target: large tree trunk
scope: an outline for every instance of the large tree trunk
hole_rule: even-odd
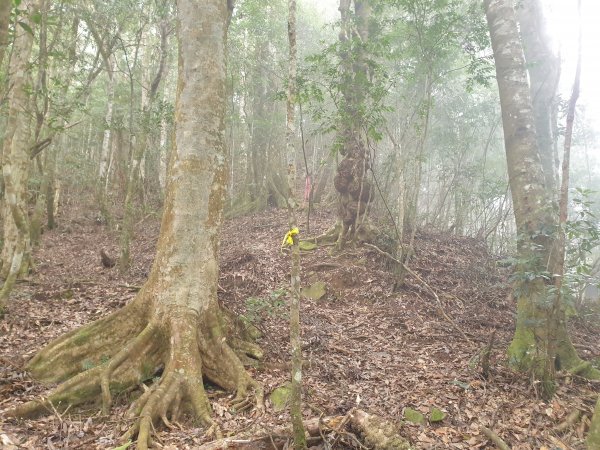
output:
[[[600,374],[589,366],[584,368],[571,342],[566,326],[566,316],[564,308],[554,308],[555,294],[552,288],[550,272],[555,266],[557,218],[552,208],[548,207],[551,203],[537,146],[534,117],[524,57],[517,26],[512,0],[485,0],[485,7],[494,54],[501,106],[509,179],[517,228],[519,264],[516,271],[521,275],[515,284],[514,294],[518,302],[516,331],[508,351],[510,362],[515,367],[532,372],[542,383],[542,390],[548,396],[554,391],[554,376],[556,368],[576,370],[588,376],[597,378]]]
[[[225,98],[225,38],[230,11],[227,0],[178,0],[179,40],[179,78],[176,108],[176,134],[156,258],[148,280],[133,301],[123,309],[80,329],[71,332],[51,343],[30,361],[28,368],[35,377],[48,382],[64,381],[42,402],[29,402],[12,411],[12,415],[25,416],[43,412],[50,403],[63,407],[84,402],[101,394],[105,412],[110,407],[112,394],[152,378],[162,371],[160,381],[154,383],[133,405],[132,416],[139,418],[125,438],[138,434],[138,449],[148,449],[153,422],[160,418],[167,424],[183,404],[190,404],[196,416],[206,425],[214,425],[210,415],[210,405],[203,387],[203,377],[229,390],[237,392],[236,401],[244,399],[249,387],[256,388],[257,402],[262,405],[262,391],[244,369],[229,340],[217,302],[218,248],[227,170],[224,128]],[[246,346],[246,353],[258,350]]]
[[[30,96],[28,92],[29,64],[33,41],[33,35],[23,27],[16,26],[14,43],[9,65],[8,116],[4,138],[2,158],[2,171],[5,190],[4,227],[4,237],[1,258],[2,263],[1,276],[5,281],[0,294],[0,316],[4,309],[9,295],[19,274],[27,271],[29,260],[29,220],[27,212],[27,198],[26,194],[30,161],[28,150],[30,142],[30,115],[29,111]],[[36,2],[25,0],[20,4],[20,9],[26,12],[20,20],[29,28],[34,28],[31,16],[36,8]]]
[[[554,129],[555,111],[557,107],[555,97],[560,75],[560,59],[552,49],[552,39],[549,33],[542,5],[540,0],[525,0],[520,3],[517,9],[520,31],[530,82],[530,89],[535,121],[537,143],[544,172],[546,188],[553,199],[557,196],[558,189],[557,172],[558,162],[557,147],[555,143]]]

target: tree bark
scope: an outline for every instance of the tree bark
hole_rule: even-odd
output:
[[[291,386],[290,399],[290,412],[292,420],[294,446],[294,450],[304,450],[307,446],[302,417],[302,354],[300,324],[300,260],[299,235],[292,232],[297,229],[297,221],[295,191],[296,180],[295,121],[297,62],[296,31],[296,0],[288,0],[288,32],[289,54],[288,82],[286,108],[286,141],[288,164],[288,186],[286,194],[289,214],[290,234],[292,240],[290,321],[290,340],[292,356]]]
[[[11,9],[13,4],[13,0],[0,0],[0,68],[3,64],[4,58],[9,41],[9,25]]]
[[[105,61],[107,78],[106,82],[107,92],[106,90],[107,97],[105,119],[102,143],[98,173],[99,182],[98,183],[98,194],[103,196],[103,192],[106,188],[107,184],[108,169],[110,156],[111,128],[113,115],[114,95],[116,80],[113,71],[113,60],[111,56]]]
[[[230,11],[226,0],[178,0],[179,68],[175,140],[156,257],[148,280],[132,302],[117,312],[63,336],[51,343],[29,362],[28,368],[35,377],[48,382],[61,382],[44,401],[25,403],[8,414],[15,416],[27,416],[42,413],[49,404],[62,408],[101,396],[105,413],[109,410],[113,393],[150,380],[160,371],[160,380],[152,384],[132,406],[131,416],[138,419],[124,437],[126,441],[137,435],[137,449],[147,449],[150,444],[153,424],[160,419],[167,424],[178,415],[179,407],[188,404],[204,425],[216,428],[210,416],[210,404],[203,387],[203,377],[237,394],[233,404],[245,400],[249,388],[254,388],[258,406],[262,406],[262,389],[245,371],[232,346],[241,340],[228,338],[233,334],[220,312],[217,300],[218,250],[227,171],[224,129],[225,101],[225,40]],[[246,352],[259,357],[258,348],[240,344]]]
[[[521,38],[529,75],[531,96],[536,130],[537,142],[544,173],[546,188],[551,198],[556,198],[558,189],[557,160],[555,140],[558,138],[554,135],[555,124],[552,124],[556,117],[555,111],[557,107],[555,97],[560,77],[560,59],[552,49],[552,38],[549,32],[541,0],[525,0],[520,3],[517,9]]]
[[[8,297],[18,276],[28,270],[30,241],[29,232],[29,220],[26,208],[26,193],[30,161],[28,151],[30,140],[30,97],[27,91],[28,80],[30,75],[28,66],[34,38],[32,34],[23,27],[15,25],[15,38],[9,66],[8,116],[4,136],[2,170],[5,189],[4,234],[4,242],[1,256],[2,266],[1,275],[5,280],[0,293],[0,316],[6,306]],[[26,13],[20,20],[31,29],[35,28],[31,16],[38,5],[33,1],[24,0],[19,7]]]

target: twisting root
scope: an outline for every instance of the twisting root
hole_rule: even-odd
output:
[[[27,370],[38,380],[48,383],[62,382],[80,373],[87,362],[99,364],[103,356],[111,355],[115,348],[119,348],[123,342],[127,342],[142,331],[148,322],[143,312],[143,308],[136,304],[142,301],[134,301],[120,310],[78,329],[72,330],[49,344],[32,358],[27,365]]]
[[[236,393],[230,404],[233,409],[237,409],[247,403],[248,389],[252,390],[254,394],[254,405],[260,414],[264,409],[264,392],[262,386],[247,373],[236,353],[224,338],[219,328],[211,328],[206,332],[198,331],[197,335],[198,343],[198,350],[204,363],[204,375],[216,384]],[[214,317],[208,319],[210,324]]]
[[[9,417],[34,417],[50,410],[51,405],[74,404],[78,404],[78,397],[83,396],[90,397],[97,394],[99,383],[98,384],[101,367],[97,367],[79,374],[58,386],[48,397],[41,400],[31,401],[18,406],[11,410],[7,411],[6,415]]]
[[[131,341],[107,363],[100,376],[100,381],[102,393],[102,410],[103,414],[108,414],[112,403],[112,399],[109,386],[110,378],[115,370],[129,358],[133,355],[140,354],[155,335],[158,327],[153,323],[149,323],[146,327],[136,338]]]

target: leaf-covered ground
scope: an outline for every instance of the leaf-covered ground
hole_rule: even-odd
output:
[[[515,306],[508,293],[507,274],[500,271],[482,243],[469,238],[427,233],[418,235],[411,267],[422,280],[409,276],[401,292],[393,293],[388,260],[371,248],[356,248],[331,256],[329,247],[302,254],[302,285],[325,282],[326,295],[318,300],[304,299],[301,307],[304,359],[304,416],[345,414],[355,406],[402,423],[401,432],[419,449],[494,448],[481,431],[481,425],[491,429],[515,449],[583,449],[586,418],[560,432],[556,429],[575,409],[589,417],[600,385],[563,375],[557,395],[552,402],[541,401],[525,375],[507,369],[504,353],[512,334]],[[93,213],[78,212],[62,218],[59,228],[43,235],[43,243],[35,252],[36,267],[29,280],[20,283],[15,290],[7,318],[0,322],[0,411],[44,394],[45,388],[29,378],[22,364],[52,338],[108,313],[128,302],[146,277],[153,259],[159,224],[156,216],[149,216],[137,223],[137,238],[133,246],[134,265],[124,277],[101,265],[99,253],[103,248],[110,256],[117,256],[118,234],[99,222]],[[266,355],[264,365],[251,371],[269,393],[288,380],[288,336],[286,298],[290,259],[279,250],[288,220],[284,211],[272,211],[226,222],[222,237],[221,273],[219,294],[222,303],[255,323],[264,334],[260,341]],[[0,419],[0,448],[49,449],[59,448],[100,449],[118,447],[120,435],[129,425],[124,415],[128,399],[121,396],[109,417],[102,417],[93,406],[60,413],[50,410],[45,418],[21,421]],[[228,394],[209,388],[215,416],[226,434],[256,434],[290,422],[286,411],[276,411],[268,401],[265,415],[258,416],[252,411],[235,414],[227,409]],[[157,444],[173,449],[195,448],[208,439],[192,421],[182,421],[177,430],[158,430]],[[573,324],[574,340],[584,358],[600,357],[600,325],[597,319],[576,319]],[[486,346],[495,330],[496,336],[491,356],[489,377],[485,380],[477,357]],[[312,234],[323,232],[334,220],[331,213],[319,212],[311,217]],[[426,421],[415,425],[404,420],[407,409],[422,413]],[[433,407],[446,413],[441,422],[428,421]]]

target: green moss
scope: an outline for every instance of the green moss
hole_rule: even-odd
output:
[[[78,332],[76,336],[74,336],[73,341],[74,345],[80,346],[88,342],[90,339],[92,335],[87,328],[84,328]]]
[[[444,420],[446,416],[446,413],[439,409],[433,406],[430,410],[430,414],[429,421],[433,423],[440,422]]]
[[[270,394],[269,398],[273,406],[274,411],[280,411],[284,409],[287,405],[290,398],[291,392],[291,383],[287,383],[277,388]]]
[[[307,287],[302,288],[301,292],[304,297],[309,298],[315,300],[319,300],[325,296],[327,291],[325,282],[319,281]]]
[[[411,408],[405,408],[404,413],[404,419],[412,423],[419,424],[423,424],[425,423],[425,419],[424,415],[417,411]]]
[[[318,246],[316,243],[308,241],[302,241],[302,239],[299,243],[299,249],[302,251],[310,251],[314,250],[319,247]]]

